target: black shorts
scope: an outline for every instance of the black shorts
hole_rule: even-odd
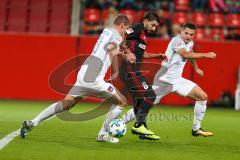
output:
[[[139,67],[135,64],[124,62],[121,65],[119,75],[119,77],[124,84],[125,86],[124,90],[127,90],[130,95],[131,95],[134,105],[135,106],[139,106],[139,100],[148,100],[152,102],[155,100],[156,96],[156,95],[153,90],[151,85],[147,80],[142,74],[140,70],[138,69]]]

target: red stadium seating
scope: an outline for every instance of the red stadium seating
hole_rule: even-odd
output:
[[[206,26],[207,22],[207,18],[205,14],[202,12],[194,12],[192,15],[192,20],[195,25],[199,27],[203,27]]]
[[[168,19],[169,19],[171,15],[170,12],[166,11],[164,11],[164,17]]]
[[[220,39],[220,41],[223,40],[224,40],[224,29],[219,29],[213,28],[215,29],[210,29],[209,35],[210,39],[217,41],[219,41]]]
[[[130,23],[134,23],[135,21],[135,16],[136,18],[135,13],[135,11],[130,9],[123,9],[125,10],[121,10],[120,13],[125,15],[129,18],[130,22]]]
[[[7,4],[7,0],[0,0],[0,31],[4,31],[5,30],[6,20],[6,16]]]
[[[198,40],[206,40],[207,38],[207,36],[205,28],[198,28],[196,31],[195,35],[195,39]]]
[[[27,14],[28,4],[28,0],[10,0],[10,8],[8,24],[8,31],[26,32],[27,22]]]
[[[100,19],[100,14],[98,9],[90,8],[86,8],[84,12],[84,22],[87,23],[99,23]]]
[[[224,18],[223,14],[217,13],[211,13],[209,16],[209,23],[211,27],[223,27],[224,25]]]
[[[51,0],[51,9],[50,24],[50,28],[49,32],[52,33],[69,33],[70,31],[70,26],[71,4],[71,0]]]
[[[180,11],[188,11],[189,9],[189,0],[174,0],[174,2],[175,10]]]
[[[240,28],[240,15],[238,14],[230,14],[228,15],[227,16],[227,26],[230,27]]]
[[[108,11],[109,10],[106,9],[102,10],[101,17],[102,23],[106,23],[105,22],[107,19],[108,15]]]
[[[176,24],[183,24],[189,22],[189,17],[187,13],[181,12],[176,12],[173,16],[173,23]]]
[[[141,10],[137,12],[137,20],[139,23],[142,22],[145,11]]]
[[[48,19],[49,4],[49,0],[32,0],[31,3],[31,7],[29,25],[29,32],[40,32],[45,33],[47,31]]]

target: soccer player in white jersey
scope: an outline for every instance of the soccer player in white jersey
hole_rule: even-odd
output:
[[[47,119],[59,113],[70,109],[82,98],[86,96],[95,96],[104,97],[110,99],[113,104],[120,106],[119,109],[120,110],[125,106],[127,102],[125,97],[111,84],[104,81],[105,74],[113,61],[113,66],[115,62],[114,60],[117,54],[121,54],[124,58],[130,61],[135,61],[135,56],[130,54],[124,54],[119,52],[120,44],[122,41],[127,28],[130,23],[128,18],[124,15],[118,15],[114,22],[113,28],[105,28],[98,40],[91,54],[85,61],[78,73],[77,79],[74,85],[68,94],[63,100],[56,103],[52,104],[44,110],[36,117],[32,120],[23,122],[23,126],[20,132],[20,134],[23,138],[35,127],[42,121]],[[101,136],[99,140],[113,143],[117,143],[118,139],[106,134],[102,137]],[[105,125],[109,125],[109,123],[119,114],[111,113],[111,109],[108,114],[112,115],[105,120]]]
[[[196,101],[194,109],[194,124],[192,130],[192,136],[202,136],[206,137],[214,135],[212,132],[204,131],[201,127],[201,121],[203,120],[206,109],[207,99],[207,95],[198,85],[193,82],[182,77],[182,73],[185,65],[188,59],[190,61],[196,73],[203,77],[204,73],[198,66],[195,59],[200,59],[205,58],[212,59],[216,58],[216,54],[212,52],[206,53],[194,53],[192,49],[194,44],[193,39],[196,29],[194,24],[188,23],[184,25],[180,35],[178,35],[172,38],[165,53],[168,58],[168,61],[163,61],[161,69],[157,73],[154,78],[153,88],[157,96],[157,97],[154,103],[155,104],[159,103],[162,98],[169,93],[173,92],[181,96],[188,97]],[[131,109],[127,114],[122,117],[127,120],[124,121],[131,121],[134,117]]]

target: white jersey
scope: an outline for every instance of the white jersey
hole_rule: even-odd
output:
[[[118,31],[117,31],[113,28],[105,28],[98,39],[91,54],[85,61],[80,70],[78,74],[79,80],[80,81],[86,83],[94,83],[99,81],[103,81],[106,73],[109,68],[111,65],[111,60],[108,51],[108,46],[110,43],[114,43],[117,48],[116,48],[119,52],[119,46],[122,41],[122,38]]]
[[[176,83],[177,80],[182,77],[182,73],[187,60],[185,59],[179,54],[176,52],[180,49],[184,49],[188,52],[192,50],[194,44],[193,41],[188,42],[190,43],[185,44],[185,43],[180,35],[174,36],[168,45],[168,47],[165,53],[168,59],[168,61],[167,62],[163,61],[161,66],[167,69],[165,73],[159,77],[159,80],[172,84]]]

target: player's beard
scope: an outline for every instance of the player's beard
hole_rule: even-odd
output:
[[[144,28],[144,32],[145,32],[147,36],[153,35],[154,33],[154,31],[149,30],[146,28]]]

